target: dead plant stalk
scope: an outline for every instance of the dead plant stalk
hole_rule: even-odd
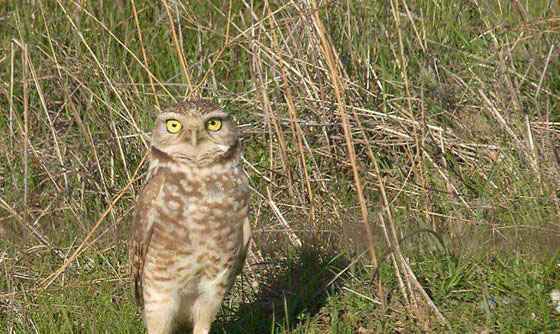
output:
[[[186,63],[186,59],[183,51],[180,45],[175,26],[174,20],[170,11],[169,6],[167,0],[163,0],[164,5],[168,17],[174,44],[178,55],[183,73],[187,82],[188,88],[187,93],[187,97],[191,96],[196,97],[196,92],[194,91],[191,79]]]
[[[135,0],[131,0],[131,2],[134,18],[135,23],[139,41],[141,47],[144,64],[146,68],[149,68],[148,58],[147,57],[143,41],[143,39],[137,12],[135,2]],[[148,75],[150,86],[154,95],[154,99],[157,107],[160,108],[160,105],[157,91],[156,89],[151,75]]]
[[[326,31],[319,16],[318,7],[315,0],[309,0],[313,20],[319,38],[321,42],[321,49],[328,65],[329,73],[336,97],[338,110],[342,119],[345,140],[352,167],[354,179],[362,216],[362,220],[366,234],[370,259],[375,266],[377,266],[377,259],[374,245],[368,218],[368,211],[364,196],[357,165],[352,136],[350,130],[350,126],[348,116],[346,110],[345,98],[339,73],[334,61],[331,46],[326,36]]]

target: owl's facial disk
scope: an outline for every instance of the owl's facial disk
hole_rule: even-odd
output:
[[[194,114],[171,112],[165,112],[160,114],[157,119],[152,134],[152,146],[167,154],[175,160],[185,160],[196,163],[205,161],[206,162],[215,160],[227,153],[232,147],[238,144],[239,138],[238,132],[234,121],[232,117],[219,110],[203,114]]]

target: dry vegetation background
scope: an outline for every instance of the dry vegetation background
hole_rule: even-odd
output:
[[[560,325],[546,294],[559,285],[558,246],[560,227],[560,77],[559,57],[560,7],[558,1],[412,0],[358,1],[283,0],[205,1],[100,1],[5,1],[0,3],[0,330],[9,333],[126,333],[140,331],[140,322],[128,293],[126,254],[130,212],[143,177],[150,128],[159,109],[194,96],[218,101],[240,121],[245,149],[245,165],[252,185],[255,245],[245,274],[220,317],[214,333],[270,332],[285,333],[357,333],[460,330],[504,332],[520,328],[553,333]],[[479,302],[507,295],[510,311]]]

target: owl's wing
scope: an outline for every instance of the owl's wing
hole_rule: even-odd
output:
[[[154,175],[150,175],[145,182],[145,185],[139,195],[134,209],[133,220],[131,231],[132,238],[129,253],[129,265],[131,285],[135,296],[136,303],[139,307],[144,305],[142,286],[142,277],[144,266],[145,258],[148,251],[153,230],[153,221],[148,213],[152,203],[154,202],[160,192],[164,179],[161,173],[154,173]]]
[[[252,232],[250,222],[248,217],[245,217],[242,224],[242,240],[243,244],[241,250],[240,255],[235,265],[233,271],[234,277],[240,274],[243,268],[246,258],[251,246],[252,236]],[[245,192],[244,206],[249,206],[249,189],[247,186],[246,188],[241,191]]]
[[[246,218],[243,223],[243,247],[241,251],[241,255],[238,262],[236,267],[234,270],[234,275],[236,276],[241,273],[243,267],[245,262],[246,258],[251,246],[252,236],[251,226],[250,225],[249,218]]]

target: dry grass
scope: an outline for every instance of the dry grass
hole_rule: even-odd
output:
[[[130,210],[142,178],[150,125],[160,107],[194,96],[219,101],[236,116],[242,129],[247,172],[251,179],[256,244],[241,291],[229,304],[220,322],[225,331],[237,332],[244,328],[293,333],[337,332],[332,322],[337,306],[359,316],[340,319],[349,333],[383,327],[388,332],[409,327],[421,331],[455,329],[470,321],[477,328],[501,328],[492,316],[471,321],[450,301],[465,288],[438,291],[440,278],[429,280],[436,267],[446,267],[451,260],[438,258],[432,268],[425,266],[439,247],[431,233],[414,233],[429,228],[443,238],[459,269],[483,274],[460,277],[481,283],[464,291],[486,292],[487,283],[501,292],[499,268],[489,264],[501,262],[514,273],[513,254],[521,254],[541,272],[546,289],[560,275],[543,254],[557,256],[560,215],[560,136],[559,5],[557,1],[315,1],[137,1],[94,2],[54,0],[1,3],[0,103],[0,324],[8,333],[47,332],[47,327],[69,332],[111,330],[122,333],[138,329],[133,306],[118,298],[127,295],[126,249]],[[81,309],[63,296],[74,287],[80,301],[90,300],[92,288],[99,300],[115,298],[116,310],[131,320],[116,327],[96,323],[95,316],[109,323],[118,319]],[[246,323],[255,308],[266,314],[282,294],[286,304],[282,319]],[[313,286],[307,292],[282,285],[294,278],[305,287],[307,277]],[[55,303],[53,314],[41,311],[44,303]],[[559,324],[554,317],[540,324]],[[315,265],[313,273],[300,266]],[[370,284],[378,267],[380,275]],[[395,287],[399,295],[390,299]]]

